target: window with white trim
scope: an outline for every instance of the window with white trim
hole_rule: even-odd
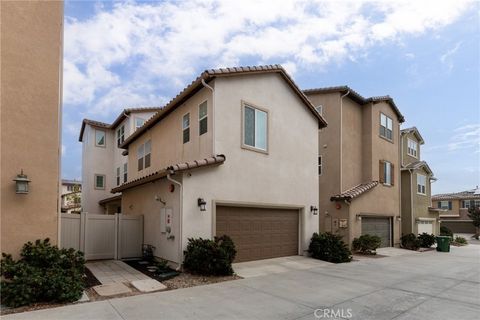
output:
[[[123,168],[123,182],[125,183],[127,182],[128,174],[128,163],[124,163]]]
[[[135,117],[135,129],[137,129],[141,127],[142,127],[145,122],[145,119],[139,117]]]
[[[138,171],[140,171],[149,167],[150,167],[151,163],[151,140],[149,140],[142,144],[140,145],[137,150],[137,157]]]
[[[462,208],[464,208],[469,209],[471,204],[471,201],[469,200],[462,200]]]
[[[97,174],[95,174],[94,177],[94,185],[95,189],[105,189],[105,175]]]
[[[394,183],[394,165],[391,163],[387,161],[380,161],[380,183],[382,183],[385,185],[392,186]]]
[[[438,201],[438,207],[439,209],[450,210],[452,209],[452,205],[451,201]]]
[[[409,138],[408,137],[407,144],[407,154],[413,157],[417,158],[418,152],[418,143],[415,141]]]
[[[321,154],[319,157],[318,155],[318,172],[319,176],[321,176],[323,172],[323,161],[322,161],[323,159]]]
[[[188,113],[184,115],[182,120],[183,138],[183,142],[184,144],[190,141],[190,114]]]
[[[105,142],[106,136],[106,132],[103,130],[101,130],[95,129],[95,146],[104,147],[106,146],[106,140]]]
[[[244,122],[243,127],[243,144],[246,146],[261,150],[263,151],[267,151],[267,136],[268,116],[267,112],[261,110],[248,105],[244,105],[243,112],[243,118]]]
[[[123,143],[125,139],[125,126],[123,125],[117,129],[117,145],[119,145]]]
[[[382,113],[380,115],[380,136],[381,136],[389,140],[393,140],[393,120],[389,117]]]
[[[425,175],[419,174],[417,174],[417,193],[419,194],[426,195],[426,183],[427,179]]]
[[[207,132],[208,128],[208,112],[207,101],[205,101],[199,105],[199,135],[201,135]]]
[[[120,167],[117,167],[116,170],[116,185],[119,186],[120,184],[121,179],[120,172]]]

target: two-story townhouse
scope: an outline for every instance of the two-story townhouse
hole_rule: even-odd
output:
[[[236,261],[246,261],[306,253],[311,235],[318,230],[317,204],[318,200],[317,151],[312,146],[318,145],[318,129],[326,126],[326,122],[280,65],[231,68],[205,71],[120,146],[128,151],[129,181],[111,192],[122,192],[122,213],[128,215],[144,215],[144,242],[155,247],[155,255],[178,265],[183,262],[183,252],[190,237],[210,238],[226,234],[233,238],[237,251]]]
[[[120,115],[110,124],[93,120],[83,119],[78,141],[82,142],[82,177],[83,185],[81,198],[83,203],[82,208],[82,212],[93,214],[110,214],[121,212],[121,193],[113,195],[110,192],[111,189],[127,181],[128,175],[128,157],[122,154],[124,150],[118,147],[121,144],[138,128],[140,127],[160,109],[156,107],[149,107],[145,108],[132,108],[124,109]]]
[[[346,243],[350,244],[356,238],[363,234],[372,234],[381,237],[383,247],[398,245],[401,231],[399,174],[400,170],[400,125],[405,119],[389,96],[365,98],[347,86],[311,89],[303,91],[330,124],[319,132],[318,158],[320,230],[324,232],[330,232],[342,235]]]
[[[480,207],[480,189],[478,186],[474,189],[453,193],[437,194],[432,196],[432,202],[435,207],[442,210],[440,214],[441,225],[447,227],[455,233],[475,233],[476,231],[471,219],[468,215],[468,209],[472,207]]]
[[[62,179],[61,184],[61,213],[80,213],[81,209],[81,181],[65,179]]]
[[[417,234],[425,233],[438,235],[440,231],[439,213],[439,209],[432,207],[431,198],[431,183],[436,180],[432,171],[426,162],[421,160],[421,153],[420,146],[425,143],[419,131],[416,127],[412,127],[401,130],[401,199],[402,234],[412,233]]]

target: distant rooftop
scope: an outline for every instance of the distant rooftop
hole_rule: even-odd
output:
[[[83,183],[80,180],[62,179],[62,185],[69,185],[67,184],[76,185],[80,185]]]
[[[432,200],[453,200],[470,199],[474,198],[476,199],[480,199],[480,189],[478,186],[474,189],[453,193],[437,194],[432,196]]]

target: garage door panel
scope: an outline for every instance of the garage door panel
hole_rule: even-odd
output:
[[[382,240],[381,247],[387,247],[391,246],[391,218],[373,217],[362,217],[362,234],[366,234],[379,236]]]
[[[298,227],[299,219],[297,210],[290,210],[259,208],[235,207],[225,207],[219,206],[217,209],[216,234],[219,236],[226,234],[230,236],[236,245],[237,253],[236,262],[271,258],[298,254]]]

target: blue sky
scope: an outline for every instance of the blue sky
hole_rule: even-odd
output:
[[[422,147],[422,158],[427,161],[438,179],[433,185],[433,193],[451,192],[471,189],[480,184],[480,4],[472,1],[346,1],[227,1],[200,0],[196,1],[119,2],[65,1],[65,35],[63,132],[62,139],[62,177],[81,179],[81,144],[78,139],[82,118],[111,122],[123,108],[139,106],[161,106],[205,69],[241,65],[282,64],[302,89],[347,84],[364,96],[391,95],[407,120],[402,127],[417,126],[426,142]]]

